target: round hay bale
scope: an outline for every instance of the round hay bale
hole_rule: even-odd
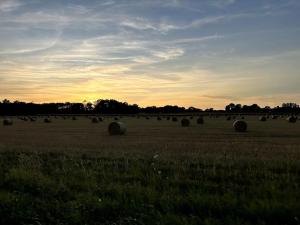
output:
[[[197,120],[197,124],[204,124],[204,120],[203,117],[199,117]]]
[[[189,127],[190,125],[190,120],[189,120],[185,118],[181,120],[181,126],[184,127]]]
[[[124,135],[126,132],[127,131],[126,128],[125,124],[121,122],[113,122],[109,124],[108,131],[110,135]]]
[[[247,130],[247,123],[244,121],[240,120],[236,120],[233,124],[233,126],[236,132],[246,132]]]
[[[11,119],[4,119],[3,122],[4,127],[5,126],[9,126],[13,125],[13,120]]]
[[[287,118],[287,121],[290,123],[296,123],[297,121],[297,117],[291,116]]]
[[[175,122],[179,121],[178,120],[177,117],[172,117],[172,121]]]
[[[91,119],[91,122],[94,123],[98,123],[99,122],[98,118],[95,117]]]
[[[264,116],[260,116],[259,119],[259,121],[266,122],[267,120],[268,119]]]
[[[44,123],[51,123],[53,121],[49,118],[45,118],[44,121]]]
[[[34,117],[29,117],[30,121],[32,122],[36,122],[36,118]]]

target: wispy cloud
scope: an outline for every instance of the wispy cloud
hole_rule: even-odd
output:
[[[4,12],[8,12],[13,11],[17,9],[21,6],[25,4],[18,0],[1,0],[0,3],[0,13],[1,11]]]
[[[252,13],[239,13],[237,14],[226,14],[214,16],[208,16],[196,19],[191,21],[187,23],[177,23],[165,21],[156,22],[152,22],[144,18],[126,18],[123,22],[122,20],[121,25],[127,27],[138,30],[152,30],[157,31],[162,33],[166,33],[170,31],[183,30],[201,28],[201,27],[210,25],[214,24],[230,22],[231,20],[235,20],[243,18],[251,17],[255,17],[259,15]]]
[[[0,56],[3,55],[14,55],[27,54],[31,54],[40,52],[48,50],[55,46],[58,41],[58,38],[57,38],[54,40],[45,41],[44,43],[38,43],[40,44],[35,43],[31,43],[31,46],[29,46],[26,48],[22,48],[6,50],[0,51]]]
[[[221,8],[226,7],[230,5],[232,5],[236,3],[236,0],[212,0],[208,2],[210,3],[208,4],[212,4],[210,5]]]

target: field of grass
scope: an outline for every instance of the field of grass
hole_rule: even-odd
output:
[[[123,136],[109,136],[107,130],[108,125],[112,118],[105,118],[104,122],[96,124],[84,117],[73,120],[53,119],[53,123],[45,124],[41,118],[36,122],[26,122],[14,119],[14,126],[0,126],[0,224],[156,224],[300,224],[300,123],[290,124],[282,118],[261,123],[256,116],[249,116],[245,118],[249,128],[247,133],[235,133],[232,127],[232,121],[226,121],[224,117],[214,118],[205,118],[205,124],[197,126],[195,117],[190,127],[181,127],[180,123],[165,120],[157,121],[155,117],[149,120],[126,117],[119,119],[127,124],[128,133]]]

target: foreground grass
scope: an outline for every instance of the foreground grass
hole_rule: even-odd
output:
[[[223,157],[215,158],[163,158],[159,155],[132,156],[112,157],[96,155],[57,153],[34,153],[0,152],[0,224],[134,224],[300,224],[300,162],[290,160],[278,160],[236,159]]]

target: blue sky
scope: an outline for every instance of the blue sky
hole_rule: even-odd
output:
[[[83,0],[25,0],[0,0],[0,98],[39,102],[55,102],[93,100],[100,98],[112,98],[142,105],[157,105],[174,104],[189,106],[222,108],[228,103],[233,102],[245,104],[257,103],[274,106],[286,102],[300,102],[300,75],[299,71],[300,53],[300,0],[294,0],[166,0],[105,0],[101,1]]]

